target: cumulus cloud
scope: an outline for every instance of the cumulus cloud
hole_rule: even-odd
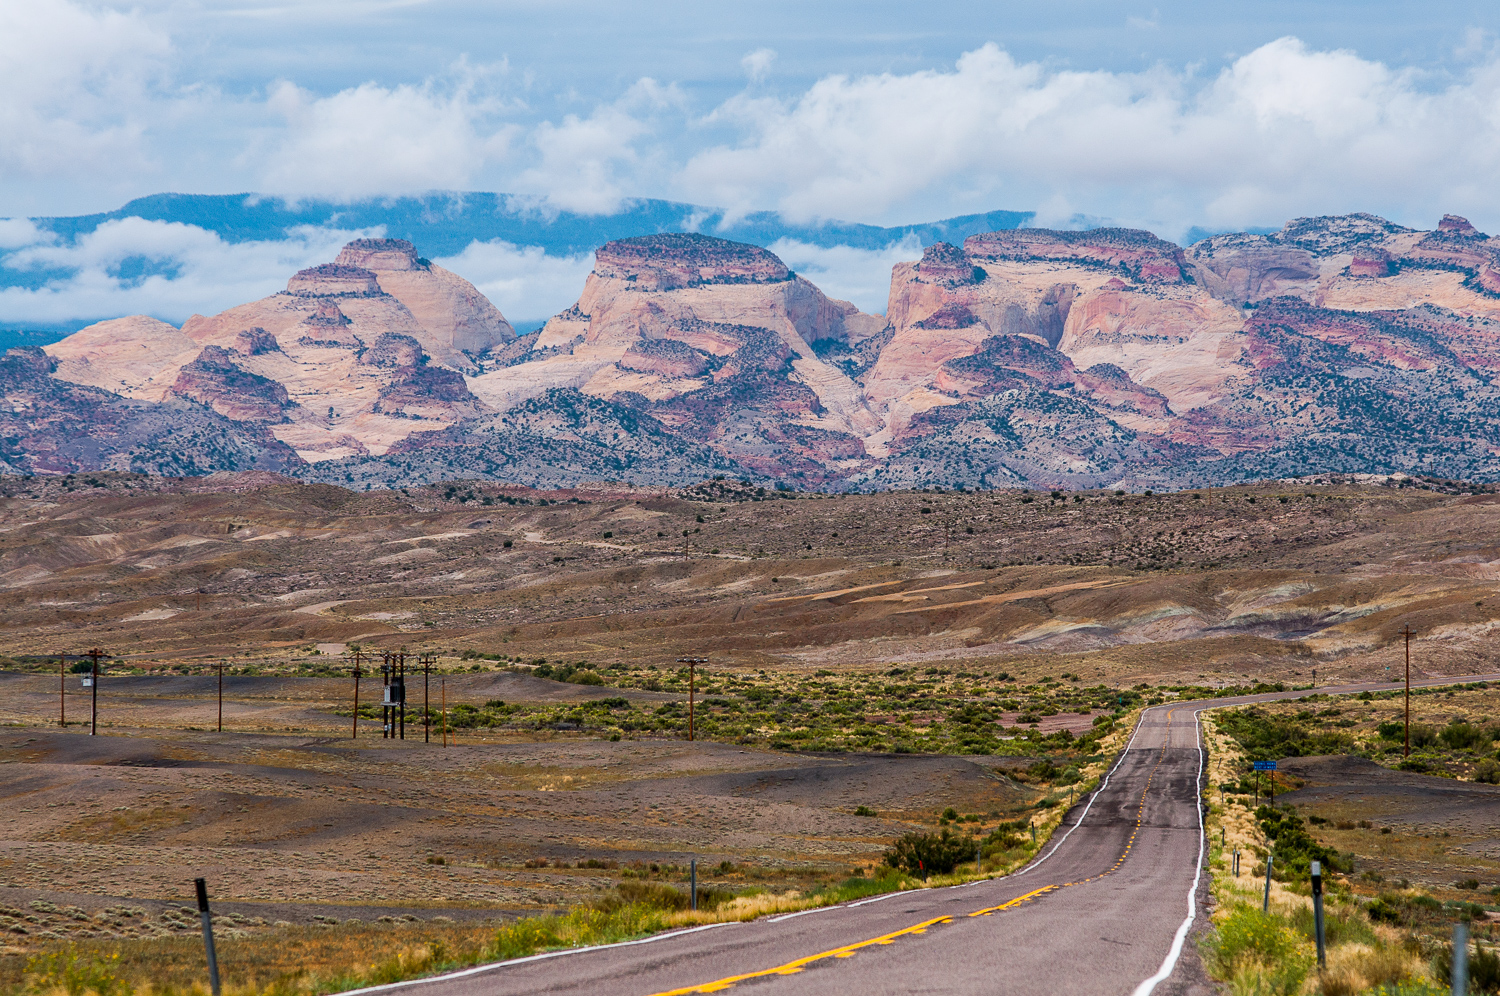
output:
[[[445,88],[436,82],[388,87],[369,83],[320,98],[284,80],[273,87],[266,105],[284,120],[286,126],[261,166],[264,189],[280,194],[320,196],[339,199],[463,188],[489,163],[504,160],[519,129],[515,124],[490,121],[497,109],[496,101],[479,99],[467,82]]]
[[[1163,68],[1141,73],[1055,71],[1017,61],[993,43],[963,55],[952,70],[825,78],[790,100],[742,93],[711,112],[709,123],[737,128],[742,139],[697,152],[678,175],[689,195],[743,210],[774,205],[796,218],[872,218],[915,205],[1033,205],[1058,196],[1084,210],[1179,231],[1193,224],[1241,225],[1274,223],[1296,214],[1371,209],[1414,218],[1459,209],[1500,219],[1500,188],[1494,183],[1500,140],[1500,62],[1485,61],[1454,85],[1430,91],[1419,76],[1343,51],[1314,51],[1292,37],[1250,51],[1209,80]]]
[[[590,116],[567,115],[559,124],[543,121],[531,133],[530,140],[540,159],[515,179],[514,188],[521,194],[540,195],[555,209],[601,214],[616,211],[626,196],[625,178],[643,179],[654,156],[642,156],[637,143],[651,132],[653,119],[662,112],[681,107],[683,99],[678,89],[647,78],[637,82],[617,101],[597,107]]]
[[[870,250],[844,246],[823,247],[788,239],[779,240],[768,247],[794,271],[814,283],[829,296],[850,301],[867,313],[884,314],[887,307],[892,267],[899,262],[921,259],[923,246],[914,235],[880,250]]]
[[[141,140],[145,125],[143,114],[153,100],[161,99],[160,86],[171,45],[167,36],[149,25],[139,13],[91,9],[67,0],[31,0],[0,5],[0,136],[0,179],[12,180],[144,167],[148,155]]]
[[[470,281],[495,304],[510,321],[523,323],[539,321],[564,310],[577,301],[585,279],[592,269],[593,255],[552,256],[539,247],[521,247],[499,240],[484,242],[474,241],[461,254],[436,260],[439,264]]]
[[[52,277],[39,288],[11,286],[0,291],[0,320],[18,323],[53,323],[143,313],[178,324],[194,313],[210,314],[284,289],[288,276],[296,270],[333,259],[343,244],[353,238],[384,234],[380,231],[350,231],[319,228],[294,228],[286,240],[226,243],[214,233],[195,226],[133,218],[107,222],[69,245],[47,239],[49,233],[35,232],[32,242],[0,258],[0,266],[15,271],[39,271]]]

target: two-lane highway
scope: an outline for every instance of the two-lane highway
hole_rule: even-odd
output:
[[[539,955],[420,981],[376,988],[425,996],[519,996],[523,994],[617,994],[621,996],[684,996],[732,991],[750,994],[966,994],[1147,993],[1177,970],[1184,940],[1194,918],[1204,852],[1200,806],[1204,761],[1198,722],[1200,709],[1303,695],[1293,692],[1157,706],[1144,712],[1129,744],[1096,792],[1071,810],[1050,845],[1029,866],[1007,877],[959,886],[893,893],[843,905],[741,923],[710,925],[617,945]],[[1333,694],[1394,686],[1371,685],[1318,689]],[[1488,675],[1423,682],[1433,684],[1496,678]]]

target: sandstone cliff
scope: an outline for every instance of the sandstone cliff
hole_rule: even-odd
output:
[[[1007,231],[927,246],[920,259],[894,266],[886,316],[869,315],[825,295],[766,249],[686,232],[625,239],[601,246],[577,303],[520,339],[471,285],[431,264],[400,240],[356,240],[332,262],[293,274],[285,292],[174,328],[141,316],[97,324],[39,353],[9,358],[11,466],[54,470],[161,463],[165,426],[178,420],[200,461],[288,466],[317,479],[365,485],[474,473],[544,484],[608,478],[679,483],[708,471],[827,487],[958,486],[1177,486],[1309,473],[1419,473],[1474,479],[1500,478],[1500,242],[1453,215],[1425,232],[1361,214],[1295,219],[1273,234],[1221,234],[1182,249],[1141,230]]]
[[[512,340],[514,331],[495,307],[467,281],[420,258],[411,242],[363,238],[347,245],[335,261],[294,273],[285,292],[208,317],[193,316],[179,329],[143,316],[104,322],[81,331],[47,349],[59,362],[56,378],[104,388],[126,397],[159,402],[176,396],[199,402],[236,421],[271,423],[271,432],[309,461],[381,452],[414,432],[437,431],[487,410],[467,389],[460,371],[473,368],[472,357]],[[379,361],[396,340],[403,344],[399,363]]]
[[[698,234],[676,234],[620,240],[602,246],[577,304],[548,322],[525,353],[506,356],[504,365],[469,380],[475,395],[499,411],[559,388],[630,405],[697,440],[711,443],[728,457],[759,472],[820,482],[835,476],[837,462],[863,457],[862,439],[879,425],[853,379],[819,355],[825,343],[847,348],[880,333],[886,322],[826,296],[764,249]]]

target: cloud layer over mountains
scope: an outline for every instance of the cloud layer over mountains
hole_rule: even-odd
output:
[[[1194,224],[1224,229],[1271,224],[1301,214],[1373,209],[1404,223],[1460,210],[1480,224],[1500,228],[1500,186],[1493,182],[1500,136],[1500,64],[1485,34],[1474,32],[1442,76],[1284,37],[1260,43],[1217,67],[1164,62],[1138,70],[1080,70],[1013,54],[1014,47],[973,36],[960,57],[883,71],[815,74],[806,85],[777,86],[784,62],[771,47],[746,48],[739,92],[712,95],[673,75],[674,60],[599,92],[572,91],[555,77],[544,84],[504,52],[457,50],[445,69],[402,80],[371,64],[365,82],[347,83],[361,68],[346,64],[326,72],[305,55],[320,40],[290,27],[279,61],[247,68],[243,52],[225,52],[229,78],[210,74],[218,46],[233,48],[232,35],[179,34],[170,8],[101,9],[57,0],[0,9],[1,179],[10,195],[4,214],[73,213],[155,190],[256,190],[339,199],[481,186],[533,195],[544,209],[609,213],[627,197],[661,195],[738,210],[775,209],[796,220],[836,217],[879,223],[1004,206],[1042,208],[1044,223],[1081,213],[1144,226],[1176,238]],[[321,40],[347,60],[350,37]],[[63,205],[82,188],[101,203]],[[246,19],[273,16],[252,6],[241,12]]]

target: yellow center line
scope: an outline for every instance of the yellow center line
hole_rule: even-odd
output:
[[[789,975],[798,973],[807,965],[829,958],[844,958],[852,956],[859,949],[870,946],[891,944],[899,937],[910,934],[922,934],[928,928],[937,924],[951,921],[951,916],[941,916],[885,935],[800,958],[776,967],[723,978],[706,983],[657,993],[652,996],[686,996],[697,993],[712,993],[724,990],[741,981],[774,975]]]
[[[830,958],[848,958],[863,948],[875,945],[887,945],[906,935],[923,934],[931,926],[952,922],[953,916],[941,916],[877,937],[800,958],[775,967],[721,978],[710,982],[656,993],[650,996],[687,996],[720,992],[739,982],[776,975],[793,975],[809,965]],[[1084,884],[1102,879],[1120,868],[1128,856],[1141,830],[1148,793],[1170,742],[1170,724],[1169,734],[1150,772],[1138,806],[1136,823],[1122,854],[1108,871],[1078,881],[1049,884],[996,906],[984,908],[966,915],[971,918],[990,915],[1020,906],[1055,890]],[[1174,710],[1168,710],[1168,724]]]

